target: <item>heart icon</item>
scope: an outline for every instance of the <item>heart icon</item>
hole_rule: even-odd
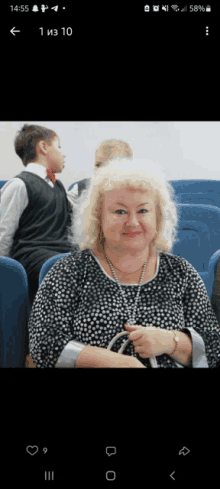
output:
[[[26,446],[26,451],[31,455],[35,455],[37,452],[38,451],[38,447],[36,446],[28,446],[27,448]]]

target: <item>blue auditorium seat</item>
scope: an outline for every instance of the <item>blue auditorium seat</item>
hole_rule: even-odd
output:
[[[220,208],[220,181],[212,180],[180,180],[176,181],[170,181],[175,191],[175,196],[178,203],[181,203],[213,205]]]
[[[56,255],[52,257],[45,262],[41,268],[39,276],[39,288],[42,282],[42,281],[47,273],[50,269],[56,262],[58,260],[70,254],[70,251],[69,253],[65,253]]]
[[[217,268],[217,264],[220,257],[220,250],[219,250],[215,252],[210,259],[208,269],[208,273],[205,272],[201,273],[200,274],[201,278],[204,280],[209,297],[211,297],[212,293],[213,286],[215,278]]]
[[[4,257],[0,257],[0,368],[21,368],[25,367],[25,358],[27,354],[28,339],[27,330],[28,320],[31,308],[28,293],[28,281],[25,269],[21,264],[12,258]]]
[[[204,282],[208,293],[209,298],[211,298],[213,286],[214,283],[217,266],[218,261],[220,257],[220,250],[217,250],[212,256],[209,261],[208,267],[208,271],[205,272],[197,271]],[[189,260],[186,260],[191,263],[193,263]]]
[[[88,189],[91,181],[91,178],[86,178],[84,179],[83,179],[72,184],[71,183],[70,187],[67,189],[70,190],[77,184],[78,184],[78,195],[80,196],[83,191]]]
[[[6,181],[0,181],[0,189],[8,182]]]
[[[68,191],[69,191],[79,182],[75,182],[69,186]]]
[[[179,221],[177,237],[179,241],[175,243],[171,253],[184,258],[192,264],[201,276],[204,279],[208,277],[210,269],[210,259],[220,248],[220,209],[214,206],[199,205],[179,204]]]

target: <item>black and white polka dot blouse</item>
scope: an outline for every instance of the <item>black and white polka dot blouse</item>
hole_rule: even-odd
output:
[[[91,250],[86,249],[76,254],[72,253],[58,260],[46,275],[36,295],[31,312],[28,325],[29,333],[29,346],[32,359],[37,368],[54,368],[62,351],[70,341],[75,340],[84,344],[106,348],[114,336],[121,331],[125,331],[124,324],[128,321],[127,310],[117,283],[104,270],[98,260],[93,254]],[[157,268],[154,278],[142,284],[136,314],[136,324],[143,326],[153,326],[170,330],[178,330],[187,333],[191,338],[193,350],[193,367],[199,366],[199,357],[205,354],[206,366],[210,368],[216,368],[220,359],[220,328],[212,308],[204,283],[192,265],[184,259],[168,253],[158,253]],[[169,368],[183,367],[167,354],[156,357],[158,367]],[[138,284],[122,284],[128,303],[134,304],[137,291]],[[141,358],[134,350],[133,343],[129,342],[123,354],[136,356],[145,366],[150,367],[150,360]],[[121,337],[117,341],[111,350],[117,351],[127,337]]]

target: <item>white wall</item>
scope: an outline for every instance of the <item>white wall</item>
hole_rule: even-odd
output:
[[[0,122],[0,155],[1,159],[0,172],[0,180],[9,180],[26,168],[14,151],[14,139],[17,131],[22,127],[24,123],[41,125],[55,130],[60,138],[62,150],[66,156],[65,161],[65,169],[58,177],[63,183],[66,189],[75,181],[87,177],[91,177],[93,170],[95,149],[103,140],[113,138],[126,140],[131,146],[135,156],[142,158],[146,157],[160,164],[163,168],[167,178],[172,180],[183,179],[213,179],[220,180],[219,151],[220,122],[71,122],[37,121],[23,121],[19,122]]]

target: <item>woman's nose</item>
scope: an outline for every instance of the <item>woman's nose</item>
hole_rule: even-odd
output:
[[[130,213],[128,216],[128,218],[126,224],[129,226],[137,226],[139,224],[138,217],[136,213]]]

